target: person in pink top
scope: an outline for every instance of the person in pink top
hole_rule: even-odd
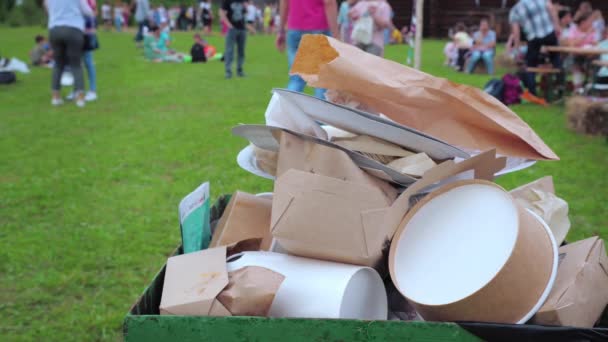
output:
[[[357,20],[366,16],[371,16],[373,20],[373,35],[372,42],[368,44],[353,41],[352,43],[363,50],[378,56],[383,56],[385,43],[384,34],[385,29],[394,27],[393,26],[391,18],[392,7],[384,0],[364,0],[358,2],[350,11],[350,16],[356,26]]]
[[[598,43],[597,38],[597,34],[593,27],[593,18],[591,13],[584,13],[578,17],[575,22],[577,24],[569,30],[568,36],[566,41],[569,46],[580,47],[584,47],[593,46]]]
[[[337,12],[337,2],[334,0],[280,0],[279,6],[280,20],[280,25],[277,30],[277,47],[282,53],[287,46],[288,67],[291,69],[296,54],[303,34],[322,34],[330,36],[338,37]],[[305,81],[297,75],[290,75],[287,89],[300,92],[303,91],[306,85]],[[325,89],[315,89],[315,96],[324,99]]]

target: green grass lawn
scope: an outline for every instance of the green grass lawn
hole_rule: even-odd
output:
[[[285,86],[287,81],[287,58],[275,51],[272,38],[257,36],[248,38],[246,79],[223,80],[223,65],[218,62],[201,65],[153,64],[145,62],[133,45],[131,34],[100,33],[101,48],[96,54],[100,100],[81,110],[70,103],[58,108],[50,107],[50,69],[35,69],[30,75],[19,75],[18,85],[0,88],[0,236],[2,243],[0,254],[0,335],[9,340],[38,341],[42,340],[67,341],[115,340],[120,338],[122,318],[180,240],[177,211],[179,200],[201,183],[208,180],[214,196],[239,190],[251,192],[271,191],[272,183],[249,174],[239,168],[234,159],[246,141],[231,136],[230,128],[239,123],[262,123],[271,88]],[[573,227],[568,240],[576,240],[596,234],[608,238],[608,176],[608,145],[604,139],[580,136],[566,130],[563,107],[542,108],[534,105],[521,105],[512,108],[526,120],[561,158],[560,162],[542,162],[529,169],[500,178],[498,182],[508,189],[548,174],[553,175],[558,194],[569,202]],[[489,77],[463,75],[443,67],[442,41],[425,41],[423,69],[432,74],[481,87]],[[43,29],[0,29],[0,54],[26,59],[35,35]],[[187,51],[191,43],[191,34],[175,34],[177,50]],[[399,61],[405,61],[405,46],[388,47],[387,57]],[[209,41],[223,51],[222,38],[214,37]]]

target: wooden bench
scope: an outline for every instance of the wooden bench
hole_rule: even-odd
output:
[[[555,68],[539,66],[541,67],[526,67],[526,72],[532,73],[539,74],[541,78],[541,84],[545,84],[545,89],[543,89],[543,94],[546,101],[550,103],[555,100],[559,100],[560,96],[560,92],[557,86],[561,83],[558,77],[563,74],[563,70]],[[561,94],[563,95],[563,88]]]

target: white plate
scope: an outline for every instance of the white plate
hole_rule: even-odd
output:
[[[470,158],[469,154],[462,150],[443,141],[414,129],[380,117],[359,110],[325,101],[305,94],[283,89],[274,89],[273,91],[284,99],[292,102],[314,120],[354,133],[368,135],[391,142],[414,152],[423,152],[433,159],[438,160],[454,159],[455,157]]]
[[[262,170],[258,167],[253,148],[253,146],[249,145],[242,150],[241,150],[237,156],[237,162],[240,167],[245,170],[253,174],[267,179],[274,180],[275,177]]]

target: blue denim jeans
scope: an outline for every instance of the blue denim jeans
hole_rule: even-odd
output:
[[[115,27],[117,32],[121,32],[122,28],[122,19],[120,17],[116,17],[114,21]]]
[[[138,30],[135,39],[136,42],[142,42],[144,38],[143,34],[143,30],[144,26],[149,26],[148,21],[146,18],[144,21],[136,23],[138,24]]]
[[[84,64],[87,71],[89,82],[89,90],[93,92],[96,92],[96,70],[93,58],[93,51],[85,51],[83,55]]]
[[[228,31],[225,39],[225,50],[224,54],[225,68],[226,75],[232,75],[232,64],[234,57],[234,46],[236,43],[237,49],[237,73],[243,72],[243,66],[245,58],[245,53],[247,30],[245,29],[241,30],[232,28]]]
[[[291,70],[301,39],[304,34],[323,34],[329,36],[332,34],[328,31],[324,30],[305,31],[299,30],[287,30],[286,40],[288,63],[289,70]],[[296,75],[290,75],[287,89],[294,91],[302,92],[306,86],[306,82],[300,77]],[[326,90],[321,88],[315,88],[315,97],[322,99],[325,99],[325,94]]]
[[[467,68],[467,73],[472,73],[476,66],[479,61],[482,59],[487,69],[488,74],[493,75],[494,73],[494,51],[490,50],[488,51],[484,51],[475,50],[471,54]]]

